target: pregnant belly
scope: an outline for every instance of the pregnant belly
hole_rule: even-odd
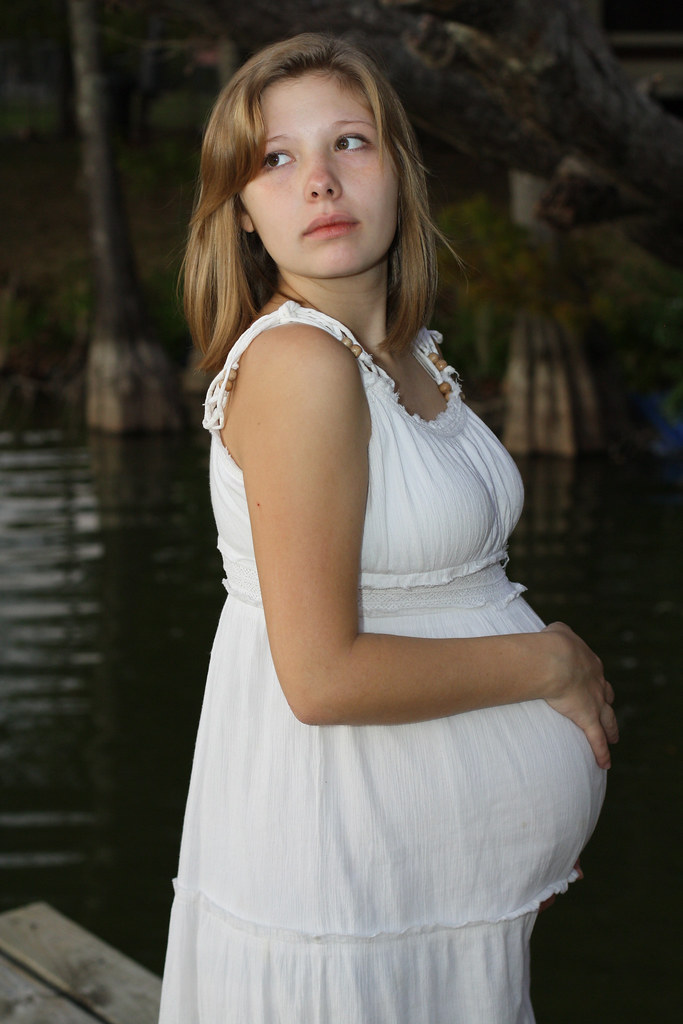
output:
[[[387,913],[398,927],[436,919],[453,925],[512,916],[566,885],[577,858],[595,828],[604,797],[606,773],[599,769],[583,732],[540,699],[407,726],[332,730],[323,739],[323,761],[330,794],[334,792],[340,854],[330,873],[348,879],[350,900],[352,889],[376,919]],[[429,635],[477,635],[538,630],[544,624],[521,598],[502,609],[476,609],[471,616],[432,612],[420,623],[415,616],[404,624],[393,618],[385,631]]]
[[[197,796],[219,792],[224,796],[218,813],[203,817],[197,831],[199,850],[220,849],[222,855],[200,881],[211,898],[239,917],[308,933],[364,936],[509,918],[533,908],[551,892],[565,888],[578,855],[593,831],[603,801],[606,773],[598,768],[582,730],[538,700],[407,725],[311,728],[292,717],[273,674],[267,731],[263,729],[264,711],[244,714],[237,708],[208,716],[214,723],[240,722],[219,745],[226,772],[225,785],[218,786],[215,774],[196,785]],[[519,598],[487,620],[481,611],[465,625],[459,617],[460,635],[533,630],[543,626],[528,606]],[[402,629],[409,635],[457,635],[455,619],[407,616]],[[402,632],[396,616],[391,622],[375,623],[375,632]],[[193,818],[185,832],[195,835]],[[208,760],[214,766],[222,761],[215,755]]]
[[[328,849],[324,869],[329,884],[347,887],[346,898],[370,928],[379,920],[387,930],[399,930],[429,921],[453,925],[511,917],[565,886],[578,856],[595,827],[604,796],[605,772],[598,768],[583,732],[540,700],[409,726],[330,731],[324,758],[326,790],[335,799],[329,809],[336,819],[327,823],[338,842]]]

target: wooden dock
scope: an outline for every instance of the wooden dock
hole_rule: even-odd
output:
[[[161,983],[159,978],[44,903],[36,903],[0,914],[0,1022],[6,1024],[157,1024]]]

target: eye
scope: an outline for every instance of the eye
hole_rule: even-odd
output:
[[[344,135],[339,138],[336,143],[336,148],[343,151],[356,150],[361,148],[367,144],[367,139],[360,135]]]
[[[264,159],[264,168],[273,169],[286,165],[288,163],[293,159],[285,153],[281,152],[269,152]]]

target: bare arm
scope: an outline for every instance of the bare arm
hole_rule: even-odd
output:
[[[542,698],[583,728],[601,766],[609,765],[608,743],[616,739],[611,687],[605,682],[600,661],[570,629],[558,623],[538,633],[459,639],[421,639],[358,632],[357,587],[367,487],[367,446],[370,428],[368,409],[355,361],[342,345],[316,328],[290,325],[268,331],[254,340],[244,357],[229,407],[224,440],[243,471],[270,644],[278,677],[295,716],[307,724],[384,724],[420,721],[490,706]]]

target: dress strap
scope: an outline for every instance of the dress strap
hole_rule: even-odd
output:
[[[237,376],[240,358],[254,338],[268,329],[285,324],[296,323],[306,324],[320,328],[344,343],[355,355],[362,369],[377,373],[377,369],[371,357],[363,348],[349,330],[337,320],[317,310],[301,306],[293,300],[289,300],[276,310],[257,319],[240,337],[230,349],[224,366],[209,385],[204,405],[205,412],[202,426],[211,431],[220,431],[224,424],[224,412],[228,397]]]
[[[442,341],[442,336],[439,332],[423,328],[414,343],[413,348],[413,354],[417,360],[433,378],[447,399],[451,392],[455,395],[459,394],[461,390],[460,378],[457,372],[441,354],[439,347]]]

